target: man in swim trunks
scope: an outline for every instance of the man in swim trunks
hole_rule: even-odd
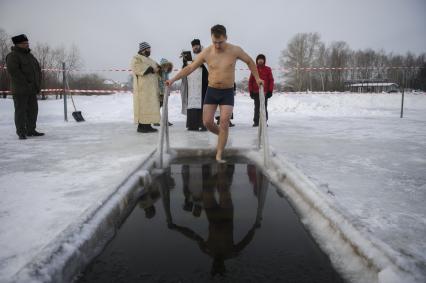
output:
[[[208,86],[204,102],[203,117],[203,123],[210,131],[218,136],[218,140],[216,158],[217,162],[226,162],[221,158],[228,138],[229,128],[229,122],[233,111],[234,97],[235,67],[237,59],[241,60],[245,62],[256,80],[258,85],[263,85],[263,80],[260,79],[255,62],[243,49],[238,46],[228,43],[227,40],[226,28],[221,25],[216,25],[211,28],[212,45],[204,49],[196,58],[193,63],[185,67],[172,78],[166,82],[169,86],[186,75],[187,76],[199,67],[205,62],[208,66],[209,73],[208,80]],[[214,115],[218,105],[220,109],[220,123],[218,127],[214,122]]]

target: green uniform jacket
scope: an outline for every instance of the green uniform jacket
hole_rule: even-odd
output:
[[[10,76],[11,80],[11,90],[13,95],[27,95],[36,94],[40,93],[41,89],[41,81],[42,75],[40,66],[37,60],[31,53],[31,49],[24,49],[15,46],[11,48],[12,51],[8,54],[6,58],[6,62],[7,70]]]

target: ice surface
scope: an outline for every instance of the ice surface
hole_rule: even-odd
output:
[[[397,254],[401,265],[408,265],[409,270],[418,270],[418,278],[426,278],[426,208],[424,204],[426,199],[426,94],[406,94],[404,119],[399,118],[401,94],[352,94],[348,93],[296,94],[275,94],[268,102],[269,116],[268,128],[270,143],[279,157],[292,163],[314,183],[319,193],[361,232],[369,238],[381,240],[384,249]],[[12,99],[0,99],[0,282],[7,281],[27,264],[47,245],[70,225],[80,222],[94,206],[99,206],[132,171],[153,151],[158,139],[156,134],[138,134],[132,122],[132,98],[130,94],[115,94],[108,96],[76,97],[76,102],[87,123],[63,122],[63,107],[60,100],[39,101],[39,130],[46,132],[46,136],[19,142],[14,132]],[[180,114],[180,96],[173,92],[169,101],[170,110],[169,119],[174,125],[170,129],[172,147],[215,147],[216,137],[207,133],[184,131],[185,116]],[[246,94],[237,94],[233,121],[236,125],[230,132],[229,147],[255,147],[258,128],[252,128],[253,102]],[[391,278],[392,271],[382,273],[382,278]]]

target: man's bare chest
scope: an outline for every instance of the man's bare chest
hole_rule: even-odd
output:
[[[206,61],[209,67],[209,70],[217,70],[232,69],[235,67],[236,61],[237,59],[235,55],[231,54],[225,54],[213,54],[208,57]]]

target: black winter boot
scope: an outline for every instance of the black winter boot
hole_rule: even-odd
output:
[[[156,132],[159,130],[152,128],[151,124],[139,124],[137,131],[137,132],[144,133]]]
[[[34,131],[27,133],[27,136],[31,137],[34,136],[34,137],[43,136],[46,134],[39,132],[38,133],[35,129]]]

